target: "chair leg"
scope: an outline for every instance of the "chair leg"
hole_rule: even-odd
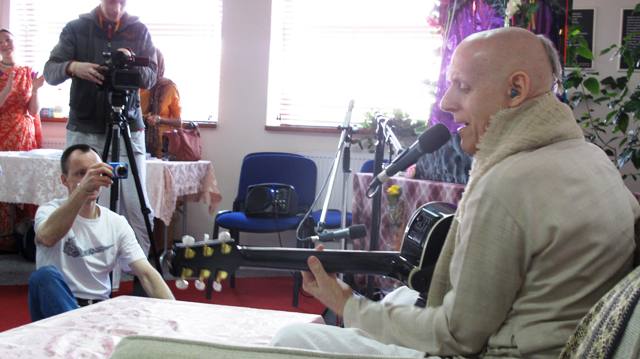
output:
[[[233,238],[237,246],[238,244],[239,246],[240,240],[239,231],[237,230],[231,229],[230,232],[231,237]],[[230,288],[235,288],[235,280],[236,278],[235,273],[231,273],[229,276],[229,282]]]
[[[293,293],[292,306],[294,307],[298,307],[299,303],[299,297],[301,288],[302,280],[301,274],[299,271],[295,271],[293,275],[294,276],[293,281],[294,279],[293,288]]]
[[[298,307],[299,303],[299,298],[302,287],[302,277],[299,271],[295,271],[293,274],[293,284],[292,307]],[[308,248],[312,247],[307,243],[304,243],[297,240],[296,245],[297,248]],[[308,236],[306,232],[303,236]]]

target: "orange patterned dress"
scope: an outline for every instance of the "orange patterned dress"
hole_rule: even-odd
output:
[[[28,106],[31,96],[32,85],[31,68],[24,66],[17,66],[12,69],[15,72],[11,91],[2,106],[0,106],[0,151],[25,151],[33,149],[37,147],[36,142],[34,119],[28,112]],[[9,204],[0,203],[0,250],[10,250],[2,240],[2,236],[10,235],[13,231],[13,220],[21,216],[18,212],[11,216],[12,209],[19,211],[14,205],[13,209]],[[2,89],[7,85],[8,79],[8,72],[0,72],[0,89]],[[5,175],[9,175],[9,169],[4,169]]]
[[[24,66],[16,66],[13,70],[15,73],[11,91],[5,102],[0,108],[0,151],[26,151],[36,148],[36,143],[34,121],[34,117],[28,113],[28,106],[31,95],[32,85],[31,68]],[[0,73],[0,89],[6,86],[8,79],[8,73]]]

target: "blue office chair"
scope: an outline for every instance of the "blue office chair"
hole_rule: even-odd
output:
[[[240,240],[240,232],[259,233],[273,233],[296,229],[300,223],[304,214],[312,205],[315,195],[317,172],[317,168],[314,161],[304,156],[290,153],[272,152],[260,152],[246,155],[241,167],[238,191],[231,210],[221,211],[216,216],[212,237],[217,239],[220,227],[229,229],[231,237],[239,244]],[[298,215],[273,218],[267,218],[247,217],[244,211],[247,188],[252,185],[261,183],[281,183],[291,185],[295,188],[298,198]],[[294,306],[298,306],[297,296],[300,285],[300,279],[296,275],[294,283]],[[235,288],[235,275],[230,275],[230,286]],[[207,297],[210,298],[210,287],[207,287]],[[313,233],[302,233],[305,237]]]

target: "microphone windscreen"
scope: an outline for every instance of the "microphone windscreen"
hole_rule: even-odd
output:
[[[436,124],[425,131],[419,136],[418,140],[420,148],[422,153],[430,153],[435,151],[444,145],[451,138],[451,134],[446,126],[442,124]]]
[[[366,235],[366,229],[365,225],[359,224],[361,225],[354,225],[350,227],[349,228],[349,238],[353,239],[365,237]]]

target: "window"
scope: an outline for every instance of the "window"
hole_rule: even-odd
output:
[[[126,9],[130,14],[137,16],[149,29],[155,46],[161,50],[165,58],[165,76],[176,83],[180,92],[182,111],[182,119],[186,121],[217,121],[221,43],[222,0],[186,0],[179,4],[174,1],[160,0],[137,0],[128,2]],[[87,13],[100,3],[83,0],[65,0],[62,7],[61,2],[48,0],[10,0],[10,20],[11,30],[14,34],[17,59],[20,63],[31,66],[33,70],[41,73],[51,50],[57,42],[60,32],[67,22],[77,18],[79,14]],[[41,107],[58,108],[57,112],[68,113],[69,80],[58,86],[44,86],[39,92]]]
[[[269,105],[267,125],[334,126],[342,123],[350,100],[355,102],[352,123],[364,121],[367,111],[380,111],[390,114],[393,109],[400,109],[409,114],[411,118],[426,120],[435,97],[432,84],[436,84],[440,66],[440,49],[443,39],[429,27],[427,20],[434,7],[434,1],[426,0],[333,0],[315,1],[273,0],[270,68],[269,73]]]

